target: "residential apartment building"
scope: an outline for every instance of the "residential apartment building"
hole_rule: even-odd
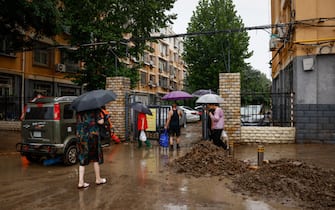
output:
[[[151,52],[145,52],[141,58],[144,63],[144,67],[140,69],[140,81],[136,89],[139,92],[143,92],[156,95],[160,97],[170,91],[179,90],[183,90],[185,85],[184,83],[186,76],[186,65],[182,59],[183,45],[183,40],[178,37],[169,38],[159,39],[154,42],[147,43],[155,51]],[[170,26],[162,29],[158,32],[152,34],[152,36],[158,36],[162,35],[167,36],[175,35]]]
[[[276,93],[281,92],[292,92],[294,95],[294,108],[288,114],[293,113],[296,130],[296,138],[297,142],[328,142],[335,143],[335,45],[335,1],[331,0],[271,0],[271,8],[272,24],[277,24],[277,27],[272,29],[272,35],[270,43],[270,49],[272,52],[272,58],[271,62],[273,83],[272,92]],[[284,104],[284,101],[277,101],[273,103]]]
[[[79,68],[79,64],[68,61],[66,54],[66,50],[54,47],[54,41],[44,37],[42,40],[34,43],[33,49],[29,49],[18,52],[9,52],[10,44],[4,38],[0,42],[0,119],[18,119],[24,104],[26,102],[39,94],[46,96],[77,95],[81,94],[81,87],[74,84],[68,79],[64,78],[67,72],[76,72]],[[59,43],[65,43],[58,35],[55,40]]]
[[[84,87],[77,86],[66,77],[67,73],[74,73],[81,69],[80,63],[69,60],[67,54],[67,49],[63,47],[55,47],[53,40],[45,38],[34,44],[34,49],[14,53],[9,51],[9,44],[4,39],[0,43],[0,119],[14,120],[18,119],[25,103],[33,98],[38,94],[46,96],[80,95],[83,91]],[[156,42],[149,43],[154,50],[152,53],[146,52],[142,55],[140,60],[132,59],[122,60],[131,65],[137,62],[143,62],[144,64],[140,70],[140,81],[136,88],[133,92],[144,95],[144,100],[148,102],[150,96],[157,98],[172,90],[183,89],[184,83],[183,83],[186,73],[185,66],[181,58],[182,48],[182,40],[178,38],[161,39]],[[68,34],[64,34],[56,37],[56,42],[61,44],[58,46],[67,45],[63,38]],[[173,34],[172,28],[165,28],[159,32],[165,35]]]

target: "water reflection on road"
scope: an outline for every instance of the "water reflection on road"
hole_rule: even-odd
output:
[[[78,176],[78,165],[66,167],[60,164],[48,166],[36,163],[31,163],[17,154],[7,153],[0,155],[0,196],[0,209],[139,209],[167,209],[171,210],[190,209],[294,209],[280,204],[249,197],[230,191],[228,187],[231,181],[221,177],[206,177],[196,178],[174,173],[167,165],[171,161],[186,154],[194,143],[201,139],[201,131],[198,124],[190,124],[182,130],[182,147],[180,151],[169,151],[158,146],[157,141],[153,141],[153,149],[137,148],[137,144],[133,143],[116,144],[104,149],[105,162],[101,167],[101,175],[109,180],[107,184],[100,186],[94,184],[94,176],[93,163],[86,168],[85,180],[92,185],[86,190],[80,190],[76,189]],[[334,167],[333,155],[335,151],[335,146],[318,144],[308,145],[292,145],[265,145],[264,159],[293,158],[310,161],[325,167]],[[255,162],[257,158],[257,145],[241,145],[234,148],[234,158],[241,160],[249,160]]]

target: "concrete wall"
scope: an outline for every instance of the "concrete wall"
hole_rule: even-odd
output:
[[[325,54],[323,55],[297,57],[294,61],[294,73],[293,79],[295,98],[294,116],[296,129],[296,141],[302,143],[318,142],[329,143],[335,143],[335,99],[334,95],[335,91],[335,54]],[[306,71],[303,67],[303,60],[307,58],[313,59],[313,65],[312,69]]]
[[[335,104],[335,99],[334,95],[335,89],[335,54],[327,54],[329,55],[307,56],[297,57],[294,61],[294,74],[293,78],[294,90],[296,97],[296,104]],[[305,59],[309,59],[313,60],[313,65],[312,69],[308,70],[304,70],[303,63]]]

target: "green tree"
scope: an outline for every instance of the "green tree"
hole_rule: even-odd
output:
[[[259,71],[252,68],[251,66],[247,66],[241,73],[241,104],[243,105],[254,104],[260,104],[269,105],[270,103],[271,81],[267,78],[265,74]]]
[[[226,72],[241,72],[247,65],[243,60],[252,56],[248,51],[248,45],[249,37],[246,31],[242,30],[244,26],[241,19],[236,13],[232,0],[200,0],[195,12],[194,12],[186,32],[190,33],[205,32],[208,34],[189,37],[185,40],[184,47],[184,59],[188,66],[188,70],[189,74],[187,80],[188,90],[193,91],[197,89],[209,89],[216,90],[218,89],[219,73]],[[229,32],[230,29],[242,29],[238,32]],[[216,33],[220,31],[225,33]]]
[[[61,28],[60,13],[57,6],[59,4],[59,0],[30,1],[25,0],[0,0],[0,36],[2,39],[7,41],[7,43],[11,45],[11,51],[16,51],[22,49],[23,47],[27,48],[32,47],[33,40],[37,40],[44,36],[51,37],[59,33]],[[23,31],[29,32],[30,35],[33,34],[33,36],[27,36]]]
[[[109,76],[123,76],[130,77],[133,86],[137,83],[139,76],[136,67],[132,68],[127,67],[122,60],[131,56],[137,57],[142,53],[144,49],[150,49],[146,45],[146,38],[150,37],[150,32],[166,26],[175,18],[175,15],[166,15],[165,12],[173,7],[174,0],[159,1],[153,0],[141,0],[137,1],[129,0],[83,0],[79,2],[71,0],[64,0],[64,11],[63,16],[65,25],[69,26],[71,35],[70,42],[72,46],[79,46],[78,50],[72,52],[73,57],[78,60],[85,62],[84,70],[79,75],[75,75],[74,80],[79,85],[87,84],[87,90],[105,88],[105,78]],[[124,34],[132,34],[131,40],[125,40],[124,39]],[[133,43],[135,47],[128,47],[129,41]]]

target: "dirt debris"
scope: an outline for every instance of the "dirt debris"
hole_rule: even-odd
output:
[[[184,156],[174,160],[170,165],[174,168],[177,173],[183,173],[195,177],[208,176],[233,175],[243,173],[247,170],[247,165],[241,161],[237,161],[227,157],[227,152],[222,148],[215,146],[211,142],[207,141],[202,141],[193,146],[190,152],[186,153]]]
[[[306,163],[302,161],[289,159],[272,160],[258,168],[252,167],[247,162],[235,160],[227,156],[227,152],[221,148],[217,147],[208,141],[202,141],[192,147],[191,151],[179,158],[168,164],[178,173],[183,173],[187,175],[196,177],[209,176],[224,176],[232,179],[233,185],[229,187],[235,192],[251,196],[257,196],[283,203],[297,205],[297,207],[304,209],[335,209],[335,170],[320,168],[314,165]]]

